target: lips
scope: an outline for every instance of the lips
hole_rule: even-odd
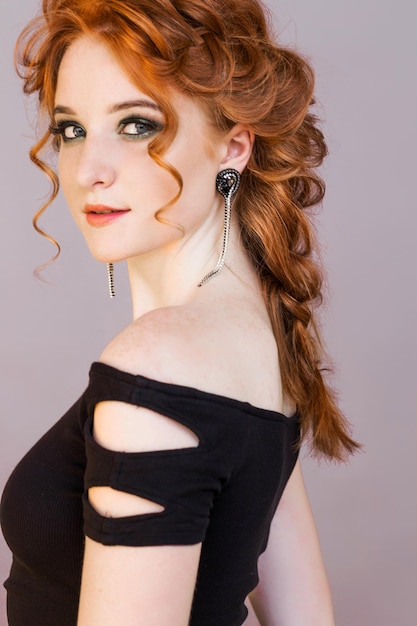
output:
[[[130,209],[124,209],[106,206],[107,205],[91,205],[87,204],[84,209],[84,213],[86,214],[86,219],[89,224],[93,226],[104,226],[115,221],[130,212]]]

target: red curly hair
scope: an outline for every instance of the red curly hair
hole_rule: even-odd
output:
[[[258,0],[94,0],[43,0],[43,14],[31,22],[20,35],[17,45],[16,63],[27,94],[38,93],[41,112],[52,117],[59,67],[66,50],[80,35],[94,36],[107,45],[131,80],[161,106],[166,118],[164,130],[149,144],[149,153],[158,164],[169,170],[176,179],[181,193],[182,181],[178,172],[162,158],[177,132],[177,118],[165,89],[168,85],[197,100],[205,108],[219,131],[227,131],[237,123],[243,123],[255,133],[254,148],[233,206],[239,219],[243,242],[259,276],[278,347],[284,392],[297,404],[301,417],[301,439],[309,437],[313,451],[339,461],[360,447],[349,435],[347,425],[323,376],[324,353],[315,318],[315,307],[321,300],[322,274],[314,255],[313,228],[306,210],[320,202],[324,194],[324,184],[315,170],[327,153],[322,133],[310,108],[313,103],[314,75],[308,63],[296,53],[274,42],[265,9]],[[38,218],[55,197],[59,187],[58,175],[38,156],[53,140],[48,129],[31,151],[31,158],[49,177],[53,184],[51,197],[34,218],[35,228],[53,241],[38,225]]]

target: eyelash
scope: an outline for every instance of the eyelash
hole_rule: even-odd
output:
[[[131,140],[135,141],[147,139],[156,133],[162,130],[164,125],[160,122],[139,117],[124,118],[120,123],[118,129],[119,134]],[[65,143],[69,143],[86,136],[86,130],[80,125],[73,121],[69,120],[59,120],[61,121],[50,123],[49,130],[51,134],[61,139]],[[125,128],[132,124],[140,125],[146,129],[144,133],[128,133],[124,132]],[[69,128],[79,129],[84,133],[74,137],[67,137],[64,132]]]

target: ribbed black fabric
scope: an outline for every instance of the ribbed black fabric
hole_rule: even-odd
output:
[[[120,371],[102,363],[93,363],[89,385],[80,399],[64,416],[28,453],[13,472],[4,491],[1,504],[1,523],[6,540],[14,555],[10,576],[5,584],[8,594],[9,626],[76,626],[84,541],[84,533],[105,545],[171,545],[203,543],[190,626],[240,626],[248,615],[243,602],[257,583],[257,559],[266,546],[271,519],[297,458],[295,448],[299,435],[297,415],[291,418],[232,399],[186,387],[162,383]],[[146,453],[119,453],[101,448],[91,436],[94,405],[103,400],[119,400],[151,409],[184,424],[198,436],[199,447]],[[119,519],[102,518],[89,504],[84,492],[93,485],[110,485],[117,489],[145,497],[163,505],[164,512]]]

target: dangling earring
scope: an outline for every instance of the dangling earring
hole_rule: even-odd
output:
[[[107,264],[108,286],[110,299],[115,297],[114,280],[114,267],[113,263],[107,263]]]
[[[222,251],[218,261],[216,267],[205,276],[198,285],[199,288],[220,272],[224,266],[229,242],[231,217],[231,199],[239,189],[241,177],[239,172],[234,169],[226,169],[219,172],[216,178],[216,189],[224,198],[225,202],[224,217],[224,223],[222,247]]]

